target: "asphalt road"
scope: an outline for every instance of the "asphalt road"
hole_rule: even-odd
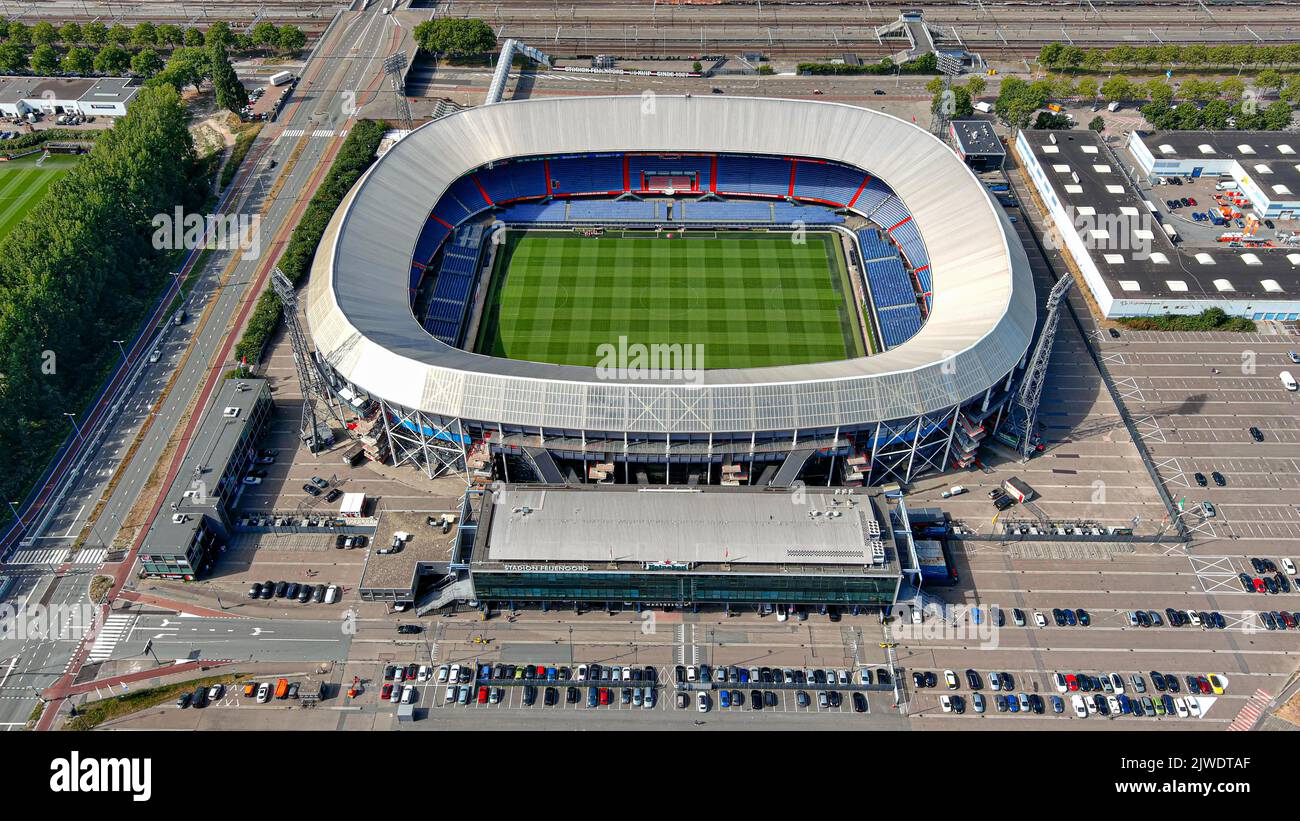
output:
[[[375,83],[394,25],[374,8],[361,14],[344,14],[304,67],[303,78],[279,122],[263,130],[246,161],[258,163],[237,213],[261,214],[259,257],[237,251],[215,252],[197,278],[187,304],[191,316],[184,326],[173,328],[163,348],[164,360],[152,366],[129,399],[129,410],[116,421],[95,461],[84,472],[53,519],[39,550],[53,554],[78,532],[104,492],[109,479],[148,415],[154,419],[109,497],[87,546],[111,545],[188,406],[213,373],[223,371],[232,365],[216,358],[249,286],[280,247],[274,238],[291,227],[291,216],[310,194],[309,183],[318,176],[326,152],[344,136],[355,103]],[[76,649],[76,643],[62,642],[47,647],[39,644],[22,648],[13,660],[0,653],[0,660],[18,670],[62,670]],[[0,726],[24,723],[36,702],[36,693],[0,701]],[[301,143],[300,156],[267,206],[271,187]],[[180,369],[165,400],[158,400],[178,364]],[[221,278],[234,257],[239,258],[224,283]],[[55,573],[56,565],[44,565],[49,576]],[[275,172],[266,161],[276,159]]]
[[[312,620],[185,617],[174,615],[143,615],[135,617],[112,649],[109,659],[122,660],[144,657],[146,644],[152,641],[152,654],[164,663],[174,660],[286,662],[291,661],[336,661],[346,658],[352,636],[342,628],[342,621]]]

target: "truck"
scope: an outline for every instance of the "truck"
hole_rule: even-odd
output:
[[[289,71],[283,71],[273,74],[268,81],[271,86],[279,86],[284,85],[290,82],[294,79],[294,74]]]
[[[977,111],[988,114],[993,112],[993,105],[987,102],[981,101],[973,102],[973,108]]]
[[[1219,191],[1235,190],[1238,186],[1237,182],[1230,180],[1217,182],[1215,188],[1215,189]]]
[[[274,697],[277,699],[283,699],[287,698],[289,686],[289,681],[285,678],[281,678],[277,680],[274,693]]]
[[[1055,113],[1060,113],[1064,110],[1061,105],[1054,103],[1047,104],[1048,111],[1049,110]]]
[[[1121,105],[1120,101],[1116,100],[1110,102],[1107,106],[1107,110],[1110,112],[1114,112],[1118,110]]]
[[[358,464],[364,455],[364,448],[362,444],[358,442],[353,444],[344,450],[341,455],[344,464],[350,466],[354,466]]]
[[[1035,493],[1027,484],[1015,477],[1011,477],[1002,482],[1002,488],[1008,496],[1014,498],[1017,502],[1022,503],[1034,497]]]

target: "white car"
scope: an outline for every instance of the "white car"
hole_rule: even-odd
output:
[[[776,609],[776,617],[779,622],[784,622],[788,620],[789,615],[785,605],[778,605]]]
[[[271,691],[270,684],[263,682],[258,685],[256,696],[256,702],[262,704],[267,703],[270,699]]]
[[[450,666],[444,664],[439,667],[437,673],[437,678],[436,680],[438,684],[444,684],[448,682]]]
[[[1180,698],[1175,699],[1175,705],[1178,718],[1188,718],[1190,714],[1186,699],[1180,697]]]
[[[1001,691],[1001,680],[1000,675],[996,672],[988,672],[987,678],[993,691]]]
[[[1115,696],[1112,695],[1105,697],[1112,716],[1117,716],[1121,714],[1121,712],[1118,700]]]
[[[697,682],[698,674],[697,666],[691,665],[686,667],[686,678],[688,682]]]
[[[162,355],[160,349],[154,349],[150,354],[149,358],[149,362],[156,363],[160,360]]]
[[[1286,574],[1293,576],[1297,574],[1296,564],[1289,558],[1282,558],[1281,560],[1282,566]]]
[[[1111,673],[1110,678],[1115,694],[1124,694],[1125,690],[1122,678],[1117,674]]]
[[[1071,697],[1071,703],[1076,717],[1081,718],[1086,718],[1088,714],[1088,710],[1085,705],[1084,700],[1081,696],[1076,694]]]
[[[449,674],[449,681],[453,683],[458,683],[460,679],[459,678],[461,668],[461,664],[453,664],[450,669]],[[400,674],[401,669],[399,666],[398,670]]]
[[[397,704],[401,700],[403,692],[409,690],[413,691],[414,687],[410,685],[406,685],[405,687],[394,685],[391,691],[390,697],[391,703]]]
[[[1062,694],[1068,691],[1067,683],[1065,677],[1060,673],[1058,672],[1053,675],[1054,684],[1057,691]]]
[[[850,676],[848,670],[841,670],[837,672],[837,680],[840,686],[845,686],[850,684]]]
[[[588,676],[588,667],[585,663],[577,667],[575,679],[578,681],[586,681]]]
[[[414,700],[416,692],[416,687],[409,685],[403,688],[401,696],[401,703],[406,704],[411,704]]]
[[[967,489],[963,486],[957,484],[942,492],[942,498],[949,498],[966,493]]]
[[[456,700],[458,689],[457,685],[453,684],[446,687],[444,697],[446,702],[453,702]]]
[[[242,481],[246,485],[259,485],[262,483],[262,479],[260,477],[252,476],[245,476]]]
[[[1189,696],[1185,700],[1189,712],[1192,717],[1201,717],[1201,711],[1198,697]]]
[[[959,686],[959,681],[953,670],[944,670],[944,676],[947,688],[951,690],[956,690]]]
[[[427,682],[430,677],[430,671],[427,665],[420,665],[417,674],[417,682]]]
[[[711,704],[710,696],[706,693],[701,692],[697,694],[697,710],[701,713],[705,713],[709,711]]]
[[[1035,622],[1037,626],[1041,628],[1046,627],[1047,622],[1043,614],[1039,612],[1035,612],[1034,615]]]
[[[941,695],[939,700],[942,711],[946,713],[951,713],[953,710],[951,699],[948,695]]]
[[[1202,625],[1202,621],[1196,611],[1189,611],[1188,615],[1189,617],[1190,623],[1194,626],[1200,627]]]

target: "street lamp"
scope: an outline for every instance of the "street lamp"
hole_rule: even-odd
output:
[[[125,364],[128,360],[128,358],[125,350],[123,344],[125,340],[116,340],[112,340],[119,348],[119,349]]]
[[[84,437],[82,435],[81,430],[76,421],[76,415],[68,412],[63,412],[63,415],[69,419],[73,427],[78,439],[84,441]]]

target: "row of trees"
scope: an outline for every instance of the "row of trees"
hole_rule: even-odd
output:
[[[196,162],[184,105],[174,88],[144,88],[134,99],[128,114],[97,139],[93,151],[50,187],[44,198],[0,242],[0,411],[7,423],[0,427],[0,447],[6,455],[6,470],[0,473],[0,491],[9,499],[22,499],[71,428],[62,413],[82,410],[119,354],[112,339],[130,339],[167,278],[170,253],[154,248],[152,217],[178,206],[197,210],[207,191],[192,173]]]
[[[325,179],[313,197],[294,231],[278,264],[292,283],[297,284],[307,277],[318,246],[329,222],[345,195],[373,162],[385,129],[381,123],[370,120],[358,120],[351,128]],[[261,294],[235,351],[236,358],[254,365],[258,362],[268,341],[277,328],[281,314],[280,303],[269,288]]]
[[[879,63],[871,64],[851,65],[844,63],[819,63],[807,62],[797,64],[797,73],[805,75],[870,75],[909,74],[934,74],[937,70],[937,56],[932,52],[902,63],[896,63],[889,57],[882,58]]]
[[[441,57],[463,58],[476,56],[492,52],[496,47],[496,37],[490,25],[482,20],[443,17],[422,22],[415,27],[413,35],[418,47],[424,52]]]
[[[49,21],[42,21],[30,27],[23,23],[0,20],[0,40],[24,46],[57,45],[102,47],[106,45],[139,48],[171,48],[183,46],[196,47],[206,45],[209,37],[220,39],[228,49],[244,51],[258,48],[278,52],[295,52],[305,45],[306,37],[298,27],[290,24],[278,26],[268,21],[258,23],[245,32],[235,34],[223,20],[213,23],[207,31],[170,24],[156,25],[150,22],[142,22],[131,28],[119,23],[110,27],[98,22],[84,23],[68,22],[57,26]]]
[[[987,82],[983,75],[971,75],[964,85],[950,85],[945,96],[944,77],[938,76],[930,80],[926,85],[926,89],[933,95],[931,108],[932,112],[938,111],[941,106],[947,105],[949,117],[966,117],[972,115],[974,110],[973,106],[975,99],[985,90]]]
[[[1051,43],[1041,48],[1038,58],[1039,65],[1054,70],[1077,70],[1100,71],[1109,68],[1142,68],[1161,71],[1178,66],[1190,68],[1256,68],[1286,65],[1300,65],[1300,43],[1276,45],[1176,45],[1172,44],[1135,46],[1122,45],[1107,49],[1089,49],[1062,43]]]
[[[101,24],[69,23],[57,28],[45,21],[29,29],[21,24],[6,24],[0,20],[0,72],[17,73],[29,70],[38,75],[63,74],[83,75],[93,73],[115,75],[132,74],[147,78],[164,69],[164,59],[160,51],[219,47],[228,51],[246,52],[261,49],[268,52],[291,53],[299,51],[307,40],[300,29],[289,25],[278,27],[269,22],[259,23],[247,33],[235,34],[224,21],[211,24],[206,33],[198,29],[180,30],[177,26],[142,23],[131,29],[118,25],[106,30]]]

